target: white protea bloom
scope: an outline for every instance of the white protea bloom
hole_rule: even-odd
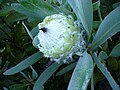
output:
[[[66,16],[63,14],[53,14],[55,15],[47,16],[43,21],[43,22],[38,24],[39,32],[36,37],[35,37],[33,41],[33,45],[38,48],[42,53],[43,51],[43,53],[45,57],[49,57],[51,61],[61,62],[62,60],[65,63],[72,59],[72,55],[77,52],[78,52],[82,53],[85,48],[85,44],[83,36],[83,32],[80,27],[80,26],[73,22],[75,21],[73,20],[72,16]],[[37,40],[37,44],[36,42]]]

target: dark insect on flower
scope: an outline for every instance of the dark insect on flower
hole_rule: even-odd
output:
[[[47,32],[48,29],[44,27],[44,28],[39,29],[42,30],[44,33]]]

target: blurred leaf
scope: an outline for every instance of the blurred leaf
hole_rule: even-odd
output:
[[[28,10],[23,6],[20,4],[16,3],[12,3],[12,5],[11,5],[14,10],[25,15],[29,17],[32,17],[36,19],[37,18],[38,20],[39,16],[34,13],[33,12]]]
[[[93,56],[95,61],[97,65],[97,66],[104,75],[108,81],[111,86],[113,90],[119,90],[119,87],[113,78],[110,73],[105,66],[101,63],[99,59],[96,55],[95,52]]]
[[[108,57],[106,52],[102,51],[100,52],[98,57],[100,58],[100,62],[101,61],[105,59],[107,59],[107,57]]]
[[[120,31],[120,7],[119,7],[114,10],[107,16],[105,18],[101,24],[94,38],[92,44],[88,47],[93,50],[97,48],[98,46],[102,44],[109,38],[115,34]]]
[[[117,73],[116,70],[117,72],[119,65],[118,67],[118,63],[116,59],[114,58],[110,58],[108,62],[108,66],[110,69],[111,70],[116,73]]]
[[[5,87],[3,87],[3,90],[9,90]]]
[[[47,16],[53,14],[58,13],[58,12],[54,7],[47,3],[42,0],[26,0],[21,2],[20,3],[20,4],[15,3],[17,4],[12,4],[13,9],[21,13],[34,18],[38,19],[42,19]]]
[[[99,10],[98,9],[100,6],[100,0],[96,1],[98,2],[93,3],[93,11]]]
[[[58,72],[57,72],[56,76],[58,76],[64,74],[69,71],[73,69],[76,65],[76,61],[75,63],[73,63],[67,66]]]
[[[23,28],[21,23],[19,23],[15,25],[14,30],[14,43],[18,44],[16,45],[20,47],[23,46]]]
[[[100,21],[93,21],[93,29],[97,29],[101,23]]]
[[[33,40],[33,37],[30,31],[24,23],[23,21],[22,24],[24,27],[27,33],[32,40]]]
[[[78,18],[82,23],[88,35],[89,36],[90,36],[92,29],[93,14],[92,7],[92,1],[90,0],[67,0],[70,5],[76,14]]]
[[[8,88],[10,88],[10,90],[26,90],[27,86],[27,84],[14,84],[16,85],[12,85]]]
[[[0,0],[0,5],[3,1],[4,0]]]
[[[103,50],[107,50],[108,48],[108,41],[104,42],[102,46],[103,48]]]
[[[14,11],[10,13],[6,18],[7,23],[12,24],[17,21],[23,20],[27,18],[28,17],[24,15]]]
[[[120,2],[116,2],[118,3],[114,3],[112,6],[114,9],[118,7],[119,5],[120,7]]]
[[[99,72],[95,73],[94,74],[94,85],[95,85],[99,82],[104,78],[104,75],[101,73],[97,73]]]
[[[0,21],[0,38],[2,39],[7,38],[8,39],[9,38],[10,40],[11,36],[11,27],[9,27],[6,23],[6,21],[1,18]]]
[[[46,69],[39,77],[35,83],[33,89],[34,90],[42,90],[43,86],[43,85],[51,76],[62,64],[62,63],[57,64],[59,63],[54,63]]]
[[[17,73],[25,69],[33,64],[42,58],[42,53],[40,52],[38,52],[30,56],[26,59],[21,62],[15,66],[8,70],[3,73],[5,75],[12,75]]]
[[[120,43],[114,47],[110,54],[110,56],[115,57],[119,57],[120,55]]]
[[[0,11],[0,16],[6,16],[9,12],[13,10],[11,6],[7,6],[3,7]]]
[[[93,71],[93,61],[91,56],[85,51],[83,54],[83,57],[80,57],[80,58],[75,68],[70,81],[69,83],[68,90],[86,90],[90,79]]]

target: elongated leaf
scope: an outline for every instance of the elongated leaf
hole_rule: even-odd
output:
[[[110,56],[116,57],[120,56],[120,42],[119,44],[115,46],[110,54]]]
[[[39,33],[39,29],[36,25],[36,27],[34,27],[31,31],[32,36],[34,37]]]
[[[71,78],[68,88],[68,90],[86,90],[87,88],[88,83],[91,77],[93,70],[93,61],[91,56],[86,52],[84,52],[83,55],[84,56],[80,58],[76,66]]]
[[[32,72],[32,79],[35,80],[38,76],[38,75],[34,68],[31,66]]]
[[[49,15],[54,14],[59,12],[54,8],[54,7],[47,3],[43,1],[39,0],[28,0],[20,2],[20,4],[12,4],[13,9],[19,12],[32,17],[37,19],[41,19]]]
[[[111,6],[114,8],[118,7],[119,5],[120,7],[120,2],[116,2],[118,3],[115,3]]]
[[[11,7],[12,6],[7,6],[3,7],[0,11],[0,16],[6,16],[9,12],[13,10]]]
[[[59,63],[54,63],[49,67],[40,75],[38,79],[35,83],[34,88],[33,86],[33,90],[42,90],[43,86],[43,85],[51,76],[62,64],[63,63],[57,64]]]
[[[75,67],[76,66],[76,62],[74,63],[73,63],[67,66],[58,72],[56,75],[57,76],[61,75],[69,71]]]
[[[27,84],[16,84],[9,86],[10,90],[25,90],[27,86]]]
[[[114,10],[107,16],[105,18],[101,24],[94,38],[92,44],[88,47],[93,50],[97,48],[98,46],[102,44],[109,38],[115,34],[120,31],[120,6]]]
[[[12,75],[17,73],[25,69],[33,64],[42,58],[42,53],[38,52],[34,54],[21,62],[15,66],[8,70],[3,73],[5,75]]]
[[[98,2],[93,3],[93,11],[99,10],[98,9],[100,6],[100,0],[96,1]]]
[[[81,20],[82,23],[88,35],[89,36],[90,36],[92,28],[93,15],[92,6],[92,0],[67,0],[70,5],[73,9],[77,16],[79,20]]]
[[[6,17],[6,21],[10,24],[12,24],[17,21],[23,20],[27,18],[28,17],[24,15],[14,11],[12,12]]]
[[[100,61],[98,57],[97,57],[95,53],[94,53],[93,57],[94,55],[94,59],[96,63],[98,68],[99,68],[106,78],[111,86],[113,90],[119,90],[119,87],[113,78],[110,73],[107,69],[107,68],[104,67],[104,66]]]
[[[14,3],[11,5],[14,10],[18,12],[28,16],[29,17],[35,18],[36,20],[36,18],[39,19],[39,18],[42,19],[37,15],[35,14],[37,13],[33,13],[33,12],[28,10],[23,6],[22,5],[17,3]]]

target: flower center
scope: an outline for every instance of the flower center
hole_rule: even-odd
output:
[[[41,30],[45,33],[46,31],[47,33],[48,29],[44,27],[39,30]]]

